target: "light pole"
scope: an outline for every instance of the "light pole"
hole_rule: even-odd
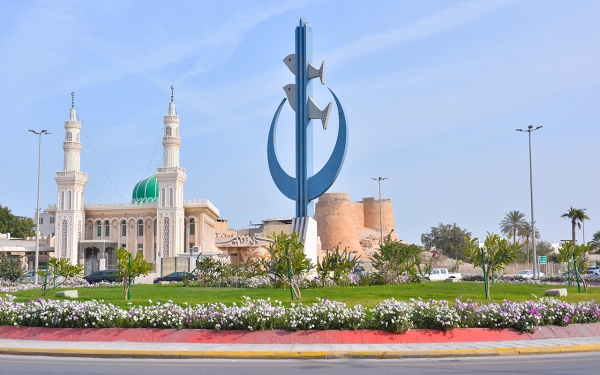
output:
[[[536,251],[535,225],[534,214],[534,201],[533,190],[532,167],[532,163],[531,140],[531,132],[538,130],[542,128],[542,126],[539,126],[533,129],[533,125],[529,125],[527,130],[515,129],[520,132],[527,132],[529,137],[529,155],[530,177],[530,184],[531,206],[531,218],[532,226],[531,224],[532,234],[532,246],[533,268],[533,280],[538,279],[538,269]]]
[[[380,215],[380,233],[381,231],[380,246],[384,245],[383,244],[383,237],[382,218],[382,210],[381,191],[381,182],[382,180],[386,180],[388,178],[382,177],[378,177],[376,178],[372,178],[372,180],[374,180],[378,181],[379,189],[379,195]]]
[[[585,239],[585,217],[582,221],[582,229],[583,239],[583,243],[581,244],[585,245],[586,244]],[[584,208],[583,211],[585,211],[588,209]]]
[[[41,155],[42,135],[47,134],[51,134],[47,130],[43,130],[39,132],[32,130],[28,130],[31,132],[39,136],[38,162],[38,171],[37,194],[36,219],[36,246],[35,250],[34,271],[34,284],[37,285],[38,283],[38,277],[39,251],[39,228],[40,194],[40,182],[41,160]]]

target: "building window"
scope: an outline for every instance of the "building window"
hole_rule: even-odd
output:
[[[104,223],[105,227],[105,231],[104,235],[107,237],[111,236],[110,235],[110,224],[108,220],[107,219]]]
[[[143,253],[143,244],[138,244],[138,248],[137,250],[139,254],[140,252]]]
[[[60,209],[63,210],[64,210],[64,191],[61,191],[60,198]]]
[[[67,132],[66,136],[66,140],[67,142],[71,142],[72,140],[72,134],[71,132]]]
[[[43,223],[43,217],[40,217],[39,220],[39,224],[42,225]]]
[[[121,223],[121,236],[126,236],[127,232],[127,225],[126,220],[122,220]]]
[[[190,254],[191,252],[192,254],[192,250],[195,245],[195,243],[189,243]]]
[[[140,219],[138,222],[138,236],[143,236],[144,232],[144,224],[143,220]]]
[[[161,205],[162,207],[166,207],[165,204],[165,198],[166,200],[165,196],[166,192],[165,188],[162,189],[161,200]]]
[[[165,133],[167,137],[170,137],[172,135],[172,131],[170,126],[167,126],[165,130]]]
[[[194,218],[192,218],[190,219],[189,230],[189,235],[195,235],[195,222]]]
[[[155,218],[154,223],[154,237],[156,237],[157,233],[157,221]]]
[[[169,205],[170,207],[174,207],[174,189],[172,188],[170,188],[169,193]]]
[[[72,208],[72,192],[70,191],[68,191],[68,209],[71,210]]]
[[[102,228],[101,221],[98,220],[96,223],[97,231],[97,237],[101,237],[102,233]]]
[[[54,224],[55,222],[55,217],[50,217],[50,224]]]
[[[121,244],[121,248],[127,249],[126,248],[126,244]]]

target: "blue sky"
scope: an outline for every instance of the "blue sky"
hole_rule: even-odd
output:
[[[487,231],[499,232],[498,224],[510,209],[530,213],[527,135],[514,130],[531,124],[544,127],[533,134],[533,151],[536,222],[544,240],[570,239],[570,223],[559,216],[571,207],[587,208],[586,238],[600,229],[600,204],[598,162],[600,154],[600,1],[288,1],[1,1],[0,23],[0,70],[2,74],[0,155],[2,162],[0,202],[20,215],[32,216],[35,210],[37,167],[37,138],[26,130],[47,129],[54,134],[44,137],[42,169],[42,208],[56,201],[55,171],[63,169],[64,122],[68,116],[72,91],[76,92],[76,107],[84,126],[82,168],[88,175],[86,202],[121,202],[130,200],[132,187],[162,163],[162,116],[166,114],[172,84],[181,121],[181,166],[187,169],[185,199],[210,199],[235,229],[270,217],[293,217],[295,205],[280,194],[270,177],[266,160],[266,144],[270,121],[284,94],[282,87],[294,79],[281,60],[294,51],[294,29],[302,16],[313,26],[314,64],[327,60],[327,85],[336,92],[346,111],[351,133],[345,165],[330,192],[348,192],[353,200],[377,195],[377,184],[371,177],[389,177],[382,185],[383,197],[392,199],[397,230],[402,239],[420,244],[420,235],[441,222],[457,224],[482,238]],[[283,165],[293,176],[293,111],[286,106],[279,123],[278,146]],[[333,118],[326,132],[315,125],[315,172],[326,162],[335,141],[337,124]],[[315,101],[323,108],[331,99],[325,87],[315,84]]]

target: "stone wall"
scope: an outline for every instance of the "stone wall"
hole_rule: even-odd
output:
[[[317,233],[320,238],[323,250],[328,250],[339,246],[340,249],[348,248],[349,251],[358,251],[362,253],[362,249],[358,240],[354,222],[351,213],[349,195],[344,193],[326,193],[321,196],[316,205],[315,219],[318,224],[317,229]]]

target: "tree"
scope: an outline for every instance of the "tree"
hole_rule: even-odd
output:
[[[18,282],[22,281],[25,276],[25,272],[26,268],[21,266],[21,262],[17,260],[8,258],[8,257],[4,252],[0,252],[0,280],[2,279],[7,280],[13,282]]]
[[[519,211],[511,211],[504,216],[504,219],[499,223],[502,234],[509,238],[512,236],[513,244],[516,244],[516,239],[520,229],[527,223],[525,219],[525,215]]]
[[[466,260],[465,251],[468,245],[465,240],[466,237],[471,235],[471,233],[458,227],[456,223],[452,224],[445,224],[441,223],[436,227],[432,227],[430,233],[421,234],[421,240],[426,249],[430,249],[435,248],[437,252],[447,256],[448,257],[462,260]]]
[[[509,240],[502,238],[497,234],[488,232],[482,248],[479,248],[479,243],[478,238],[466,238],[468,245],[467,253],[470,261],[475,266],[483,267],[484,277],[486,292],[486,298],[490,300],[489,289],[489,281],[492,274],[499,273],[510,263],[519,257],[521,250],[521,245],[513,242],[512,245]]]
[[[379,251],[375,253],[371,259],[373,268],[377,269],[377,276],[383,284],[390,284],[395,283],[400,275],[409,275],[413,281],[420,280],[419,275],[423,274],[420,268],[421,260],[421,255],[423,252],[423,247],[412,244],[405,244],[395,240],[387,239],[384,242]]]
[[[142,252],[138,252],[134,258],[127,249],[122,247],[117,249],[116,258],[117,256],[117,273],[119,277],[123,282],[124,288],[124,299],[130,299],[130,290],[135,278],[142,275],[147,276],[152,270],[152,264],[145,260]]]
[[[341,253],[338,246],[334,250],[327,250],[322,262],[317,261],[317,272],[323,282],[324,286],[329,278],[331,273],[334,275],[331,278],[335,285],[343,285],[347,284],[348,280],[347,276],[358,264],[360,260],[358,257],[353,257],[345,248]]]
[[[540,242],[536,242],[536,251],[537,255],[546,256],[550,255],[554,253],[554,248],[550,242],[548,241],[538,241]]]
[[[263,259],[263,265],[270,275],[275,286],[288,283],[297,300],[301,298],[300,284],[304,275],[314,267],[304,252],[304,245],[295,231],[290,235],[283,233],[278,234],[274,233],[268,236],[270,259]]]
[[[531,239],[532,227],[530,223],[528,222],[523,223],[518,229],[518,236],[522,238],[524,241],[526,252],[526,258],[527,262],[531,261],[529,254],[529,251],[531,247],[530,241]],[[537,239],[541,238],[538,230],[536,227],[535,232],[535,238]],[[536,244],[537,245],[537,241]],[[536,247],[537,250],[537,246]]]
[[[575,245],[570,240],[562,243],[559,249],[558,261],[565,263],[570,263],[573,268],[579,289],[579,283],[583,282],[584,290],[587,294],[588,288],[586,281],[580,277],[581,271],[589,267],[587,255],[590,249],[590,246],[586,244],[580,245]]]
[[[32,219],[27,217],[15,216],[8,207],[4,207],[0,204],[0,233],[11,233],[11,236],[15,238],[21,238],[33,236],[35,235],[35,223]]]
[[[38,274],[42,280],[42,286],[41,295],[44,296],[47,289],[47,284],[49,281],[53,281],[53,289],[54,289],[79,276],[84,268],[84,264],[72,265],[69,258],[51,258],[48,262],[48,270],[38,270]]]
[[[585,210],[581,209],[577,209],[570,207],[569,211],[560,216],[562,217],[571,219],[572,227],[572,239],[574,246],[576,243],[576,226],[581,230],[581,225],[584,220],[589,220],[590,218],[585,214]]]
[[[599,231],[595,233],[594,233],[593,237],[589,244],[590,244],[590,251],[595,251],[600,252],[600,231]]]

